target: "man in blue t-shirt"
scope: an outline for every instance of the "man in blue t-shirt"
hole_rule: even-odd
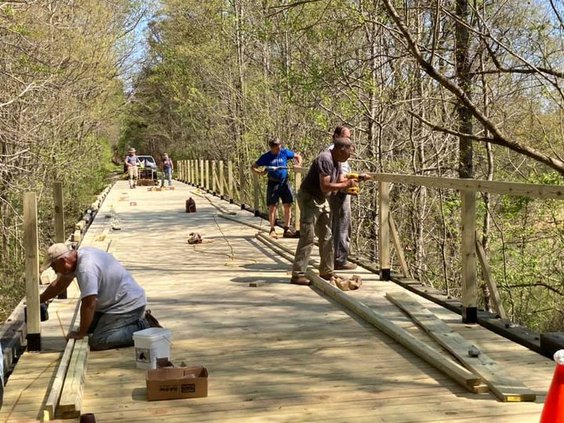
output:
[[[288,149],[282,148],[282,143],[278,138],[274,138],[269,141],[270,151],[262,155],[251,167],[252,171],[260,175],[268,175],[266,202],[269,209],[270,237],[276,237],[275,226],[279,199],[282,200],[284,211],[284,232],[283,236],[286,238],[297,238],[298,236],[295,231],[290,228],[291,214],[291,206],[294,200],[293,194],[290,186],[288,182],[288,160],[294,160],[298,167],[301,163],[301,156]],[[264,167],[265,169],[261,171],[257,167]]]

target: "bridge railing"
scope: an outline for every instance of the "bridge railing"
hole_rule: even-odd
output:
[[[378,186],[378,263],[381,280],[390,280],[392,271],[391,250],[393,245],[401,271],[405,277],[411,277],[395,223],[391,214],[390,193],[393,184],[457,190],[461,199],[460,217],[461,238],[460,243],[461,288],[463,309],[462,314],[463,321],[469,323],[477,322],[478,281],[476,264],[480,264],[491,294],[494,310],[502,317],[506,317],[496,285],[491,277],[487,258],[476,237],[476,193],[485,193],[522,196],[531,198],[564,200],[564,186],[494,181],[471,179],[463,179],[380,173],[369,173]],[[258,216],[266,211],[263,197],[264,181],[246,168],[240,167],[238,177],[235,177],[233,162],[198,160],[182,160],[178,162],[179,179],[218,195],[231,202],[241,204],[241,208],[248,208]],[[297,192],[303,176],[308,169],[295,167],[291,180]],[[299,230],[299,209],[295,206],[296,226]]]

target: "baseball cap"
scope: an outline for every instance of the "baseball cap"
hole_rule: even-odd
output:
[[[55,243],[48,248],[47,252],[47,256],[41,268],[42,273],[48,268],[57,260],[65,256],[72,251],[71,247],[63,243]]]

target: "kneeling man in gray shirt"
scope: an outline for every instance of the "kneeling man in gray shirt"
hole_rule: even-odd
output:
[[[133,332],[150,327],[160,326],[149,310],[145,311],[146,301],[144,289],[136,282],[128,271],[111,255],[97,248],[85,247],[75,250],[62,243],[55,243],[48,249],[46,262],[42,269],[50,267],[58,274],[57,279],[50,284],[40,297],[42,303],[46,302],[65,290],[76,276],[81,293],[80,323],[79,329],[68,334],[67,338],[80,339],[90,334],[89,343],[92,350],[101,350],[133,346]]]

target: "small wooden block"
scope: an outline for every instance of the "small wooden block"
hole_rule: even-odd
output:
[[[263,281],[254,281],[249,283],[249,287],[259,287],[264,285],[266,283]]]

